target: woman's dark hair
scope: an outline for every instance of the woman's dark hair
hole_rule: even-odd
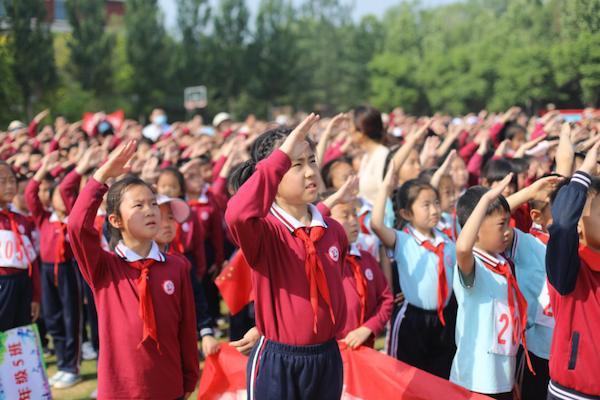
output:
[[[340,157],[335,159],[331,160],[324,164],[321,170],[321,174],[326,188],[331,188],[333,185],[331,173],[336,164],[343,163],[348,163],[352,168],[352,160],[347,157]]]
[[[158,183],[158,181],[162,175],[166,174],[170,174],[174,176],[178,182],[180,189],[180,196],[178,196],[182,199],[185,199],[186,187],[185,183],[185,179],[183,175],[177,168],[170,166],[165,168],[160,171],[156,182]]]
[[[154,191],[151,186],[141,179],[133,175],[129,175],[114,183],[109,189],[107,195],[107,208],[106,206],[107,217],[114,214],[121,218],[120,211],[120,207],[124,193],[133,186],[142,186],[146,187],[154,193]],[[108,225],[109,241],[109,247],[112,251],[122,238],[121,231],[109,223]]]
[[[400,211],[405,210],[411,211],[413,205],[422,190],[431,190],[435,192],[438,197],[438,191],[430,184],[420,179],[412,179],[407,181],[393,192],[392,197],[392,201],[396,223],[395,228],[399,230],[402,229],[407,222],[402,217]]]
[[[353,121],[357,130],[372,140],[377,142],[381,142],[385,135],[381,113],[375,108],[368,106],[359,106],[354,109],[353,114]]]
[[[506,176],[514,171],[509,161],[505,159],[490,159],[485,165],[482,172],[482,178],[484,178],[490,186],[495,182],[503,180]],[[517,178],[516,173],[510,183],[516,187],[517,183]]]
[[[490,190],[488,188],[481,186],[473,186],[466,190],[464,194],[459,199],[457,205],[457,213],[458,221],[461,227],[464,226],[483,195]],[[504,196],[500,195],[487,207],[485,215],[487,217],[499,211],[503,211],[510,214],[510,207]]]

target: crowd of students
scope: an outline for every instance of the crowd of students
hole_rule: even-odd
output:
[[[238,123],[223,112],[207,127],[200,118],[168,124],[164,110],[154,109],[148,127],[130,120],[116,122],[100,112],[86,125],[59,117],[45,126],[48,110],[37,115],[28,126],[16,120],[0,136],[0,332],[36,321],[44,343],[56,354],[58,372],[48,380],[58,390],[80,383],[81,350],[98,355],[98,398],[188,398],[199,381],[198,339],[203,357],[218,353],[223,317],[228,317],[230,345],[250,356],[247,369],[248,399],[340,399],[344,372],[337,341],[350,347],[373,346],[377,337],[385,337],[385,351],[392,357],[473,391],[498,399],[600,399],[600,341],[595,334],[600,318],[600,182],[597,178],[600,141],[600,113],[587,109],[576,122],[566,122],[557,110],[530,117],[515,106],[501,115],[484,112],[462,116],[412,117],[397,109],[386,115],[367,105],[323,120],[316,114],[267,122],[250,117]],[[241,253],[251,268],[253,302],[236,315],[223,315],[215,279],[236,251]]]

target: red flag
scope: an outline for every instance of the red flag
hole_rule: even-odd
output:
[[[344,366],[344,389],[342,395],[342,400],[378,400],[388,398],[403,400],[426,400],[442,398],[446,400],[492,400],[487,396],[473,393],[448,381],[406,364],[370,348],[364,346],[354,350],[347,348],[345,344],[339,342]],[[235,400],[245,398],[245,391],[246,379],[245,370],[248,358],[242,355],[236,350],[228,345],[222,344],[220,352],[207,358],[200,382],[198,399],[218,400]]]
[[[406,400],[425,400],[443,398],[447,400],[478,400],[491,399],[486,396],[473,393],[444,379],[438,377],[404,363],[370,348],[366,347],[360,347],[354,350],[348,349],[344,343],[339,343],[344,365],[344,391],[341,399],[348,400],[370,400],[390,398]]]
[[[83,114],[81,127],[88,135],[92,135],[96,126],[100,122],[101,118],[106,120],[112,125],[114,132],[119,132],[124,121],[125,116],[123,109],[119,109],[110,114],[107,114],[102,117],[102,113],[97,113],[87,112]]]
[[[248,358],[227,344],[221,344],[219,352],[213,355],[207,357],[205,363],[200,382],[198,394],[198,399],[205,400],[238,400],[246,399],[246,366]]]
[[[253,301],[252,294],[251,269],[241,250],[238,250],[232,257],[216,279],[215,283],[219,290],[232,315],[236,314],[242,310],[246,305]]]

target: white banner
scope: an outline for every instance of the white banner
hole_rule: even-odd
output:
[[[39,337],[36,325],[32,325],[16,328],[0,333],[0,400],[52,399],[51,393],[47,378]]]

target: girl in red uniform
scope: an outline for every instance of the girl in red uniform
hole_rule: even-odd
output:
[[[324,218],[311,203],[317,199],[318,171],[314,152],[306,138],[309,130],[319,118],[312,113],[294,131],[275,129],[262,134],[254,143],[251,150],[251,159],[240,166],[235,174],[234,185],[238,190],[229,202],[225,217],[234,239],[244,253],[251,267],[257,327],[262,336],[251,355],[247,367],[248,399],[340,399],[343,377],[341,356],[335,339],[345,324],[346,310],[341,275],[341,268],[349,245],[342,227],[332,219]]]
[[[187,398],[196,386],[199,374],[193,297],[189,275],[190,263],[183,256],[162,254],[154,240],[159,228],[160,213],[155,194],[146,183],[135,177],[126,177],[113,184],[109,190],[104,183],[108,178],[120,176],[128,171],[126,165],[136,152],[136,142],[130,142],[111,154],[107,162],[95,172],[80,194],[73,208],[68,225],[73,250],[83,276],[92,289],[98,310],[101,350],[98,365],[98,397],[103,399],[126,398],[155,398],[168,399]],[[107,189],[107,212],[111,233],[111,245],[115,254],[102,251],[94,224],[97,210]]]

